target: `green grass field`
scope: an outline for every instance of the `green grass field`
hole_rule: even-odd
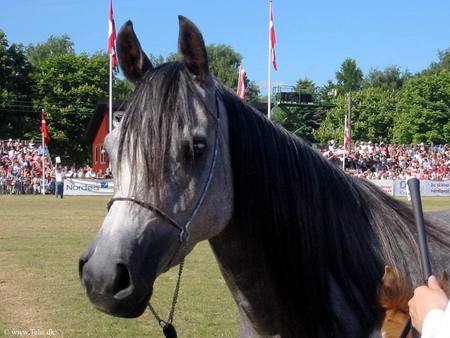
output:
[[[11,337],[28,336],[51,337],[158,337],[163,335],[154,318],[148,312],[137,319],[122,319],[109,316],[94,309],[81,289],[78,276],[78,258],[98,229],[106,212],[107,197],[66,197],[62,200],[47,196],[0,196],[0,336]],[[209,245],[205,242],[198,245],[186,261],[179,300],[175,316],[175,324],[181,337],[236,337],[238,330],[238,314],[216,264]],[[174,269],[158,278],[152,303],[164,318],[169,308],[178,270]],[[424,198],[424,210],[450,209],[450,198]]]

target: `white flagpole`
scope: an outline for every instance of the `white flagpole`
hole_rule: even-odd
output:
[[[112,56],[110,53],[109,58],[109,130],[109,134],[112,130]]]
[[[346,148],[346,133],[347,117],[345,113],[344,122],[344,131],[343,148],[343,154],[342,159],[343,157],[342,164],[342,168],[345,173],[345,160],[346,156],[345,152]]]
[[[270,14],[271,16],[271,11],[272,1],[270,0],[269,3],[269,24],[268,45],[268,104],[267,108],[269,121],[271,118],[271,70],[272,56],[271,35],[271,19]]]
[[[42,194],[45,195],[45,143],[44,134],[41,130],[42,138],[42,146],[43,150],[42,161]],[[42,121],[43,115],[42,115],[44,111],[42,108],[41,119],[41,124],[42,126]]]

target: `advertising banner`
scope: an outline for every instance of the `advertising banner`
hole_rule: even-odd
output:
[[[371,180],[372,183],[376,185],[387,194],[393,196],[394,196],[394,180]]]
[[[450,181],[426,181],[427,183],[427,190],[426,192],[427,196],[450,196]]]
[[[64,184],[64,195],[113,195],[114,185],[112,180],[99,180],[77,179],[65,179]]]

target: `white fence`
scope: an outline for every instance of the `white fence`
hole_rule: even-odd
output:
[[[450,180],[444,181],[440,181],[420,180],[420,188],[421,196],[450,196]],[[380,187],[383,191],[392,196],[407,196],[407,185],[406,180],[371,180],[371,182]]]
[[[112,180],[95,180],[73,179],[66,179],[64,185],[64,195],[113,195],[114,185]],[[422,180],[420,183],[421,196],[450,196],[450,180],[446,181],[434,181]],[[372,180],[371,182],[378,186],[386,193],[392,196],[406,196],[406,180]]]

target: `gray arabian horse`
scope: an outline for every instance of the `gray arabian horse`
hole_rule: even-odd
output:
[[[152,295],[154,281],[161,274],[180,263],[199,241],[208,240],[239,311],[241,337],[365,337],[378,335],[384,313],[377,296],[382,280],[385,265],[391,266],[409,291],[420,282],[421,271],[412,212],[406,205],[388,196],[367,181],[353,178],[328,162],[302,140],[280,128],[246,104],[217,81],[209,72],[208,59],[202,35],[192,22],[180,16],[179,47],[182,61],[153,66],[141,48],[130,21],[120,29],[117,41],[119,63],[126,77],[136,85],[121,124],[107,137],[106,144],[114,174],[115,191],[101,229],[80,259],[79,267],[81,282],[91,302],[102,311],[120,317],[137,317],[143,313]],[[447,270],[450,253],[450,232],[448,228],[428,223],[428,234],[434,271]]]

